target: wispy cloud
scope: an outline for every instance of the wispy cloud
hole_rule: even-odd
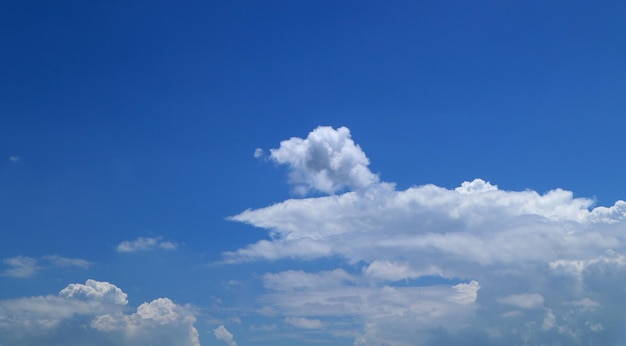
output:
[[[10,161],[14,163],[18,162],[19,160],[20,162],[20,157],[15,155],[11,155],[13,156],[9,156],[9,161]]]
[[[163,241],[161,237],[141,237],[131,241],[123,241],[117,245],[116,250],[119,252],[133,252],[146,251],[158,249],[169,250],[174,250],[178,248],[178,244],[173,242],[167,241]]]
[[[77,267],[85,269],[91,265],[91,262],[82,259],[72,258],[68,258],[57,255],[49,255],[38,259],[26,256],[20,256],[4,259],[4,264],[9,267],[3,272],[3,276],[7,276],[21,278],[25,278],[33,276],[36,272],[41,270],[62,267]]]
[[[49,262],[52,266],[59,267],[69,267],[73,266],[87,269],[86,268],[90,267],[92,263],[83,259],[73,258],[68,258],[56,255],[52,255],[48,256],[44,256],[43,259]]]
[[[24,278],[32,276],[40,268],[37,264],[37,260],[33,258],[25,256],[16,256],[18,257],[9,258],[4,260],[5,265],[10,267],[3,272],[3,275],[8,276],[20,278]]]

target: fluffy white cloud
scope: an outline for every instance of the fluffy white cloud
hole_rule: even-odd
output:
[[[225,325],[221,325],[215,329],[214,330],[214,334],[216,338],[220,340],[225,342],[227,345],[232,346],[236,346],[237,344],[234,339],[234,338],[233,334],[228,331],[224,326]]]
[[[127,298],[127,294],[117,287],[107,282],[100,282],[90,279],[88,279],[85,284],[70,284],[59,292],[59,295],[68,298],[87,300],[99,301],[114,304],[124,305],[128,303]]]
[[[107,282],[101,282],[89,279],[85,284],[71,284],[60,291],[58,295],[52,295],[0,301],[0,341],[13,345],[53,344],[58,345],[166,345],[183,345],[196,346],[200,345],[197,331],[193,325],[197,319],[189,307],[177,305],[167,298],[161,298],[140,305],[135,313],[126,314],[127,296],[120,288]]]
[[[294,184],[296,193],[304,194],[310,190],[315,190],[327,193],[334,193],[345,188],[358,189],[365,188],[379,181],[377,176],[368,169],[369,160],[361,149],[351,138],[350,130],[344,126],[336,130],[330,127],[320,126],[308,134],[307,138],[303,139],[295,137],[281,142],[279,149],[270,149],[270,159],[279,164],[285,164],[289,166],[290,172],[290,181]],[[256,149],[255,156],[260,152]]]
[[[160,237],[140,237],[135,240],[129,241],[123,241],[115,248],[119,252],[133,252],[153,250],[155,249],[174,250],[178,248],[178,244],[168,241],[162,241]]]
[[[52,255],[50,256],[44,256],[41,260],[26,256],[19,256],[8,258],[3,261],[5,265],[10,267],[3,272],[3,275],[12,277],[25,278],[33,276],[38,271],[44,269],[63,267],[79,267],[84,269],[89,267],[91,263],[82,259],[72,258],[68,258],[56,255]]]
[[[507,191],[481,179],[464,182],[453,190],[428,184],[398,191],[393,184],[379,181],[367,168],[369,160],[352,140],[348,128],[318,127],[306,139],[294,138],[282,142],[280,148],[271,150],[271,160],[290,166],[290,180],[303,192],[315,190],[334,195],[311,198],[292,199],[264,208],[244,211],[230,219],[268,230],[269,238],[225,254],[223,262],[230,263],[264,260],[297,259],[307,261],[319,259],[343,259],[336,269],[314,273],[296,269],[262,275],[263,285],[269,292],[260,299],[266,311],[288,318],[318,319],[329,331],[338,332],[341,323],[332,324],[333,318],[350,319],[361,326],[361,333],[355,333],[355,344],[372,345],[461,344],[465,340],[475,340],[474,344],[554,344],[607,343],[611,334],[621,332],[620,312],[626,307],[621,298],[626,292],[626,202],[620,201],[609,207],[594,207],[592,199],[573,198],[573,192],[557,189],[541,194],[531,190]],[[336,195],[344,187],[352,190]]]

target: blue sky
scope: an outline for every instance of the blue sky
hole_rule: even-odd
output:
[[[283,1],[81,2],[6,1],[0,7],[0,120],[0,206],[0,344],[200,345],[445,345],[470,340],[475,344],[621,344],[624,339],[623,299],[626,269],[626,194],[620,182],[626,174],[623,158],[626,98],[625,4],[584,1],[466,2]]]

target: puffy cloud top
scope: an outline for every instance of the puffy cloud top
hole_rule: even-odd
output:
[[[314,190],[330,194],[337,192],[345,188],[356,189],[363,189],[378,181],[378,176],[374,174],[368,169],[369,161],[362,149],[351,139],[350,129],[343,127],[336,129],[326,126],[320,126],[308,134],[305,139],[295,137],[281,142],[279,149],[270,149],[270,159],[280,164],[289,165],[291,183],[295,185],[294,189],[297,193],[304,194],[310,190]]]
[[[101,301],[107,303],[125,305],[128,303],[127,298],[127,294],[117,287],[107,282],[100,282],[90,279],[88,279],[85,284],[70,284],[59,292],[60,295],[64,297],[70,298]]]
[[[167,346],[171,345],[192,346],[200,346],[198,333],[193,325],[196,319],[190,307],[177,305],[167,298],[160,298],[141,304],[133,314],[126,314],[127,295],[118,287],[110,283],[90,279],[84,284],[70,284],[56,295],[0,301],[0,340],[12,345],[37,345],[41,344],[68,345],[114,345]]]

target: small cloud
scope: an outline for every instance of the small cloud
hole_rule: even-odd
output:
[[[116,251],[121,252],[132,252],[145,251],[157,249],[170,250],[174,250],[178,248],[178,244],[168,241],[161,241],[161,237],[140,237],[135,240],[131,241],[123,241],[116,247]]]
[[[40,269],[37,265],[37,260],[33,258],[25,256],[16,256],[18,257],[9,258],[4,260],[5,264],[12,267],[4,271],[3,275],[12,277],[25,278],[32,276],[36,271]]]
[[[224,341],[227,345],[232,346],[236,346],[237,344],[234,339],[234,338],[233,334],[228,331],[224,326],[225,325],[221,325],[215,329],[214,330],[214,334],[217,339],[220,340]]]
[[[256,148],[254,152],[254,157],[258,159],[263,157],[265,154],[263,150],[263,149],[260,148]]]
[[[9,157],[9,160],[14,163],[18,162],[20,159],[20,157],[15,155],[13,155]]]
[[[305,329],[318,329],[322,328],[322,324],[320,320],[318,319],[310,319],[302,317],[286,317],[285,322],[295,327]]]

